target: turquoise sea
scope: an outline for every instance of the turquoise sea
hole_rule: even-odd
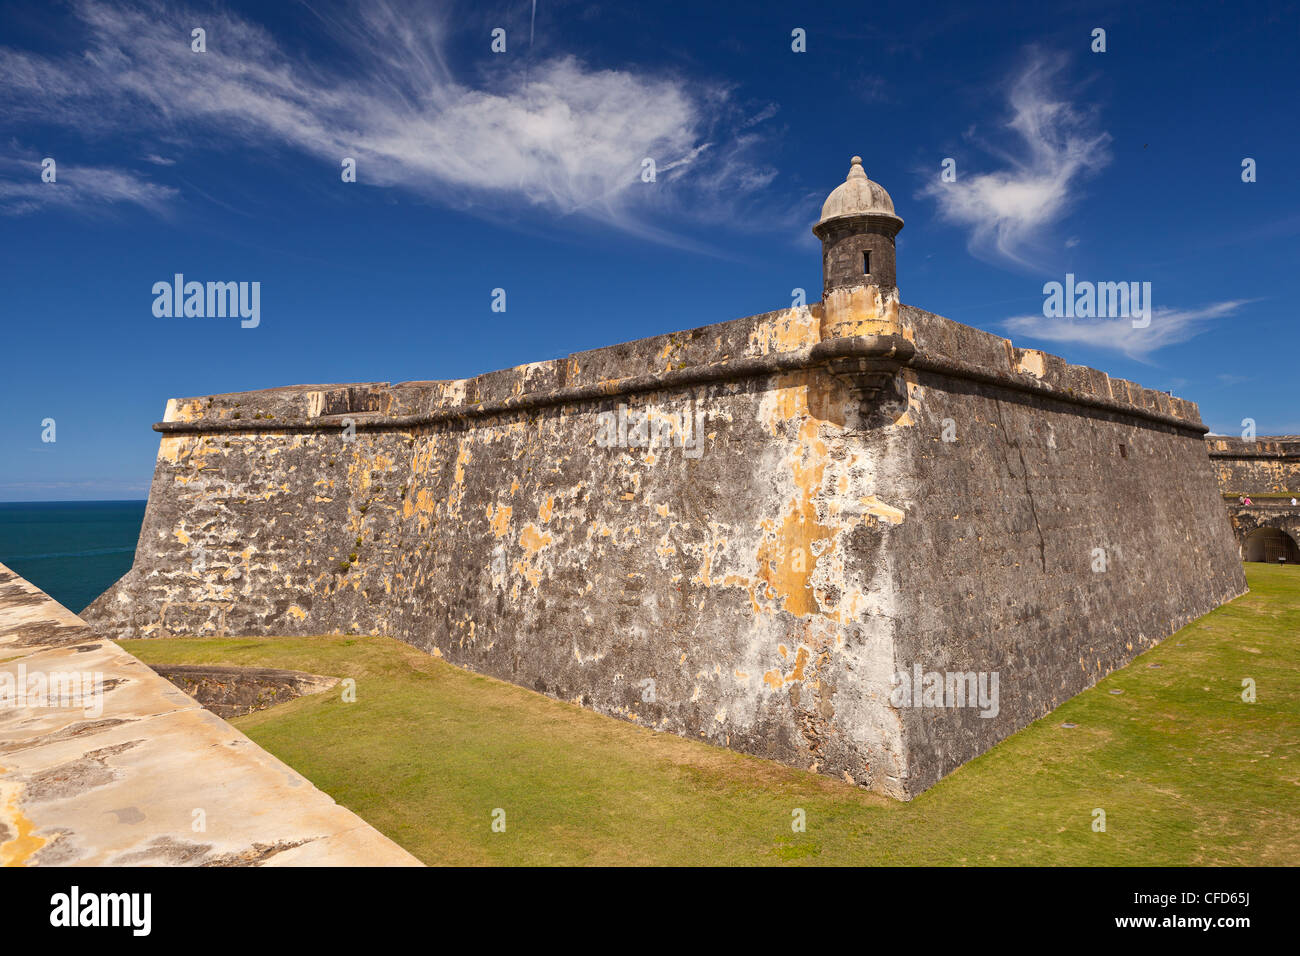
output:
[[[73,611],[78,613],[131,568],[147,502],[141,501],[30,502],[0,503],[0,561]]]

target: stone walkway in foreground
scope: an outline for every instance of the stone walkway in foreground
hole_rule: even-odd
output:
[[[419,866],[421,862],[108,639],[100,638],[78,617],[0,563],[0,865],[324,865]]]

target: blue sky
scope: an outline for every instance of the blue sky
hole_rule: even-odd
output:
[[[907,221],[898,243],[898,281],[903,301],[1199,402],[1205,423],[1228,434],[1252,417],[1260,434],[1298,433],[1295,302],[1300,300],[1300,204],[1297,43],[1300,15],[1295,5],[1143,4],[984,5],[842,4],[558,3],[305,4],[0,3],[0,343],[0,501],[145,497],[167,398],[307,383],[454,378],[785,307],[795,286],[820,297],[820,256],[809,227],[856,152]],[[1069,273],[1086,280],[1151,282],[1155,317],[1140,333],[1126,321],[1044,319],[1043,284]],[[152,286],[181,272],[189,279],[261,282],[261,321],[154,317]],[[357,183],[341,181],[342,157],[357,159]],[[506,289],[507,312],[491,311],[492,289]],[[56,160],[56,182],[41,182],[43,158]],[[641,182],[643,158],[656,160],[656,182]],[[956,160],[956,182],[940,181],[943,159]],[[1256,182],[1242,182],[1242,159],[1256,160]],[[791,50],[793,29],[806,30],[806,53]],[[45,418],[56,420],[56,442],[40,441]],[[1094,28],[1106,30],[1106,52],[1092,53]],[[191,50],[193,28],[205,29],[206,52]],[[491,52],[496,27],[505,30],[506,52]]]

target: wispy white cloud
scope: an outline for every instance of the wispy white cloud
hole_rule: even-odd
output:
[[[489,215],[512,215],[521,207],[597,219],[627,230],[659,235],[649,223],[658,215],[693,216],[724,181],[740,201],[770,183],[775,171],[750,159],[758,140],[725,87],[632,68],[594,69],[572,55],[546,59],[501,57],[477,84],[453,75],[447,59],[448,27],[427,5],[360,2],[342,16],[320,16],[328,41],[339,50],[326,67],[287,49],[261,27],[228,13],[194,13],[149,0],[125,7],[84,0],[75,8],[86,29],[88,50],[55,58],[0,48],[0,105],[12,121],[49,120],[93,134],[156,133],[173,143],[211,148],[213,141],[251,151],[290,147],[337,168],[344,157],[356,158],[359,183],[396,188]],[[206,26],[207,53],[191,52],[188,31],[197,22]],[[641,182],[642,160],[653,158],[659,172],[657,183]]]
[[[1132,318],[1098,319],[1047,318],[1040,315],[1021,315],[1004,320],[1003,326],[1013,335],[1029,336],[1041,340],[1077,344],[1121,352],[1131,358],[1145,360],[1152,352],[1170,345],[1186,341],[1203,332],[1215,320],[1232,314],[1251,300],[1236,300],[1215,303],[1195,309],[1156,308],[1152,311],[1150,325],[1145,328],[1134,328]]]
[[[23,215],[48,207],[74,208],[84,212],[95,212],[116,204],[135,204],[160,214],[165,212],[167,205],[178,193],[174,188],[150,182],[127,170],[105,167],[57,165],[55,182],[42,182],[40,161],[16,159],[0,159],[0,215]]]
[[[998,146],[984,146],[1001,160],[1005,168],[994,171],[959,175],[955,182],[932,181],[920,194],[936,201],[942,217],[970,230],[969,246],[971,253],[987,260],[997,260],[1032,269],[1045,229],[1062,218],[1076,198],[1082,179],[1109,163],[1109,133],[1098,130],[1093,112],[1066,100],[1056,90],[1065,60],[1033,49],[1027,66],[1008,87],[1010,115],[1003,125],[1012,135],[1016,148],[1008,150]],[[976,127],[967,132],[967,139],[978,140]]]
[[[1251,377],[1227,373],[1221,373],[1216,375],[1216,379],[1222,384],[1226,386],[1231,386],[1251,381]]]

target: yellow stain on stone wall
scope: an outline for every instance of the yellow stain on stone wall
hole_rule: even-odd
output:
[[[0,782],[0,799],[3,809],[0,813],[7,826],[15,835],[8,841],[0,845],[0,866],[22,866],[48,842],[43,838],[34,835],[35,824],[23,814],[19,805],[21,787],[18,783]],[[4,773],[4,768],[0,766],[0,773]]]
[[[756,326],[749,335],[749,350],[751,354],[763,355],[793,351],[815,345],[819,338],[819,322],[808,308],[792,308],[776,317],[763,322]]]
[[[513,510],[511,506],[499,506],[494,510],[489,504],[487,511],[490,527],[496,537],[501,538],[507,534]]]
[[[738,555],[727,555],[728,539],[711,525],[712,536],[690,552],[698,555],[700,565],[691,582],[708,587],[747,589],[755,615],[784,610],[795,616],[837,622],[861,615],[868,599],[858,588],[843,586],[844,558],[838,543],[840,536],[856,526],[861,515],[851,481],[840,479],[858,468],[852,456],[840,461],[829,478],[826,473],[832,459],[830,442],[843,443],[846,393],[816,376],[803,373],[783,377],[764,398],[760,413],[767,432],[792,443],[783,466],[789,469],[786,498],[778,513],[760,519],[756,529],[759,533],[750,573],[729,569],[715,576],[715,567],[726,561],[734,568]],[[824,606],[819,595],[836,594],[835,604]],[[667,536],[659,538],[659,555],[665,556]]]
[[[179,399],[170,399],[167,403],[163,420],[169,422],[175,421],[186,422],[196,421],[206,417],[203,402],[198,399],[185,400]]]
[[[664,371],[671,371],[673,368],[673,362],[671,357],[677,345],[670,339],[664,346],[658,355],[658,360],[664,363]]]
[[[703,545],[700,566],[695,576],[691,578],[691,583],[707,587],[711,587],[721,583],[725,585],[726,581],[715,581],[712,577],[712,567],[714,559],[720,549],[717,539],[718,524],[712,521],[709,526],[712,535],[708,543]],[[735,583],[745,587],[751,583],[746,580]]]
[[[668,558],[677,553],[676,547],[671,544],[669,540],[669,536],[666,531],[660,539],[656,549],[661,558]]]
[[[1017,371],[1027,373],[1041,380],[1045,372],[1044,363],[1044,353],[1038,350],[1026,349],[1021,351],[1021,357],[1016,366]]]
[[[818,560],[831,548],[838,529],[823,525],[817,514],[816,499],[820,496],[828,449],[820,434],[821,420],[813,416],[809,407],[809,386],[805,384],[778,390],[769,429],[776,435],[790,418],[799,420],[798,443],[787,463],[792,475],[795,492],[761,544],[757,554],[758,578],[789,613],[799,616],[821,612],[811,585],[811,578]],[[814,542],[827,541],[826,547],[814,551]]]
[[[454,519],[460,517],[460,506],[465,494],[465,465],[469,464],[473,458],[469,445],[470,439],[461,439],[459,445],[453,483],[447,501],[447,516]]]
[[[226,456],[230,451],[223,446],[228,442],[235,443],[239,441],[238,436],[232,436],[218,444],[214,444],[211,439],[193,435],[166,436],[160,444],[158,459],[168,461],[176,465],[187,464],[196,471],[200,471],[209,466],[206,460],[210,455]],[[233,450],[242,451],[242,447],[238,447]]]
[[[859,498],[865,510],[865,513],[895,525],[900,524],[904,519],[905,513],[899,509],[881,502],[874,494]]]
[[[897,427],[906,427],[914,425],[919,418],[922,393],[922,387],[919,383],[915,371],[909,369],[905,369],[900,373],[903,380],[908,404],[907,408],[893,424]]]
[[[899,323],[897,290],[883,291],[875,286],[868,285],[833,290],[824,297],[820,337],[824,340],[841,337],[881,334],[898,334],[903,331]]]
[[[797,653],[795,665],[789,674],[782,674],[779,669],[773,669],[766,672],[763,678],[764,683],[774,690],[778,690],[788,682],[803,681],[806,666],[809,656],[808,647],[800,646]],[[782,657],[786,656],[784,646],[781,646]]]
[[[420,488],[414,496],[408,496],[403,505],[403,516],[410,519],[417,511],[424,514],[432,514],[435,507],[434,499],[427,488]]]
[[[537,554],[552,543],[554,537],[549,533],[542,533],[535,524],[529,523],[524,529],[519,538],[519,544],[528,553],[525,559],[515,562],[514,567],[515,571],[525,577],[535,589],[540,582],[541,572],[536,565]]]
[[[367,493],[371,484],[371,474],[376,471],[383,473],[389,471],[393,466],[393,460],[385,453],[376,453],[372,456],[366,453],[366,447],[357,447],[348,463],[348,481],[355,495]],[[361,446],[360,440],[354,440],[353,445]]]
[[[526,549],[530,556],[535,556],[537,552],[551,543],[554,537],[549,533],[542,533],[534,524],[529,523],[520,536],[520,545]]]
[[[804,677],[804,669],[808,659],[808,649],[801,646],[796,656],[796,665],[787,680],[802,680]]]

